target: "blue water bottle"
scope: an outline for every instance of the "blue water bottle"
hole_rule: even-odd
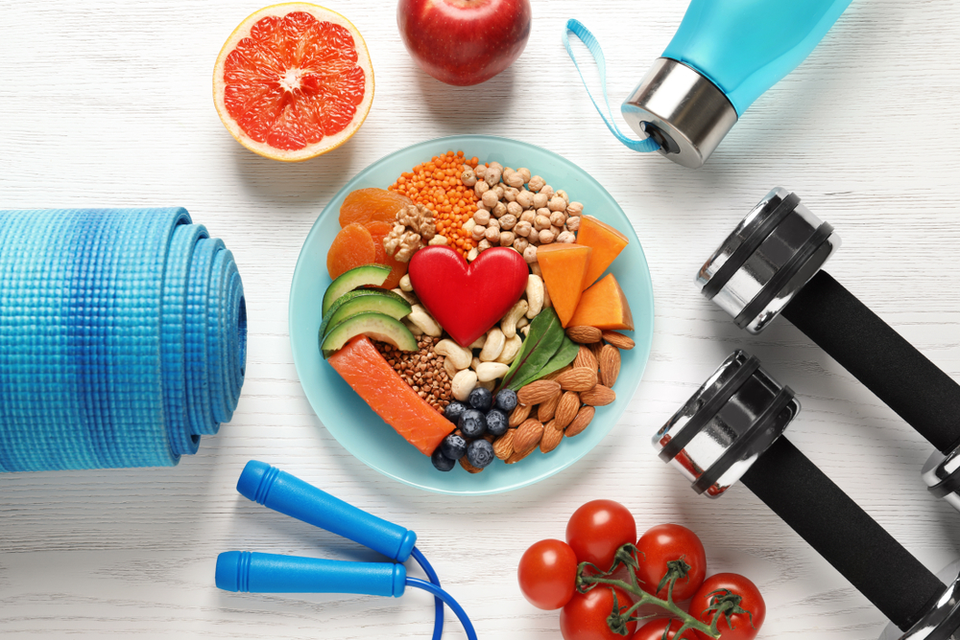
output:
[[[764,92],[804,60],[848,6],[851,0],[692,0],[677,33],[637,87],[621,106],[623,116],[636,133],[648,135],[660,144],[660,152],[676,163],[691,168],[701,167],[743,112]]]

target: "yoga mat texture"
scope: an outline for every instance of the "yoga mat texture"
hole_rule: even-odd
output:
[[[241,279],[232,255],[220,239],[210,238],[204,226],[193,224],[187,211],[181,208],[156,209],[21,210],[0,212],[0,472],[176,465],[182,455],[197,452],[201,435],[216,433],[221,422],[229,421],[239,398],[245,367],[246,315]]]

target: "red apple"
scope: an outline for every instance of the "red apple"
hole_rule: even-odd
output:
[[[444,83],[461,86],[474,85],[490,79],[510,66],[521,54],[529,37],[532,13],[529,0],[399,0],[397,17],[401,36],[407,49],[416,62],[430,75]]]

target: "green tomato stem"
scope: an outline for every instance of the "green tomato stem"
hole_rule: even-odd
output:
[[[635,546],[630,543],[618,549],[613,565],[609,571],[591,575],[584,570],[590,569],[599,570],[595,565],[585,562],[578,565],[577,589],[584,593],[599,585],[606,585],[618,588],[634,596],[637,601],[628,609],[619,615],[632,621],[640,621],[646,618],[632,616],[636,610],[645,605],[653,605],[663,609],[682,624],[673,637],[681,637],[685,631],[695,630],[715,640],[721,637],[716,625],[721,616],[715,616],[711,624],[707,625],[678,606],[673,600],[673,588],[678,576],[672,575],[668,581],[667,600],[662,599],[641,589],[638,585],[634,570],[638,565]],[[629,582],[611,576],[622,563],[628,570]]]

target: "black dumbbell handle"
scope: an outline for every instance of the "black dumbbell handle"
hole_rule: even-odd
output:
[[[800,290],[781,313],[836,360],[940,451],[945,454],[951,452],[960,442],[960,386],[862,303],[826,272],[821,270]]]
[[[846,578],[900,629],[907,630],[931,608],[945,588],[944,584],[915,558],[808,459],[785,438],[781,437],[760,457],[742,477],[743,483],[791,527]]]

